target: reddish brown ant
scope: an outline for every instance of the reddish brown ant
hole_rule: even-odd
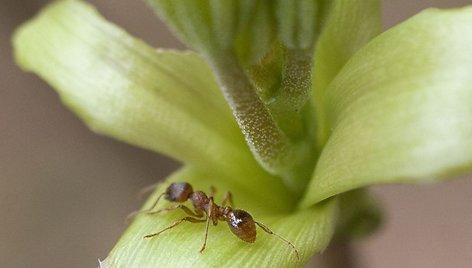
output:
[[[184,182],[176,182],[169,185],[164,193],[160,194],[150,209],[134,213],[130,215],[132,217],[140,213],[144,213],[148,215],[157,214],[164,211],[170,211],[180,209],[184,211],[188,216],[174,222],[174,223],[158,232],[144,236],[144,238],[151,238],[157,236],[162,233],[175,227],[185,221],[196,223],[206,222],[204,241],[199,252],[202,253],[206,246],[210,221],[213,225],[217,225],[218,221],[226,221],[232,233],[242,240],[249,243],[254,243],[256,239],[256,225],[268,234],[273,235],[288,245],[294,250],[297,260],[299,260],[299,255],[298,251],[292,243],[275,233],[269,228],[261,223],[254,220],[252,216],[246,211],[238,209],[233,209],[233,203],[232,196],[230,192],[225,193],[221,206],[214,203],[213,195],[215,191],[214,187],[210,187],[210,194],[208,197],[203,191],[193,191],[191,184]],[[156,206],[163,195],[167,201],[182,203],[188,200],[192,202],[194,209],[193,211],[183,204],[179,204],[155,211],[152,211]]]

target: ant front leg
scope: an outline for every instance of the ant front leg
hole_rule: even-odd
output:
[[[177,226],[178,225],[183,222],[186,221],[194,223],[206,222],[206,219],[199,219],[191,217],[185,217],[175,222],[169,226],[156,233],[145,235],[144,238],[151,238],[155,236],[157,236],[162,233]]]
[[[271,235],[273,235],[287,244],[294,250],[297,260],[300,260],[299,255],[299,253],[295,246],[289,241],[279,235],[275,233],[268,227],[263,224],[256,221],[254,221],[255,223],[256,224],[267,233]]]
[[[189,208],[186,206],[181,204],[177,204],[177,205],[172,206],[155,211],[145,212],[146,215],[152,215],[160,213],[164,211],[172,211],[178,209],[182,209],[186,214],[191,216],[200,218],[204,216],[204,214],[200,211],[193,211]]]

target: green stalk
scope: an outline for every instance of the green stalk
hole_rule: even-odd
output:
[[[311,174],[313,159],[312,147],[306,137],[301,138],[303,132],[299,134],[298,139],[291,139],[280,125],[288,126],[291,122],[299,121],[296,123],[302,128],[304,119],[301,110],[293,114],[296,118],[285,117],[287,125],[276,119],[281,119],[262,101],[253,84],[239,64],[237,59],[231,52],[227,52],[209,56],[224,95],[231,108],[251,150],[259,163],[271,173],[281,176],[288,187],[296,193],[301,193]],[[291,101],[297,100],[301,102],[296,96],[296,89],[286,94],[292,96]],[[289,103],[285,103],[285,107],[289,107]],[[307,85],[308,91],[311,86]],[[284,105],[283,101],[280,106]]]
[[[284,160],[287,151],[290,146],[289,141],[286,136],[278,127],[269,111],[257,94],[255,89],[231,52],[228,52],[225,56],[211,57],[214,71],[223,91],[224,96],[229,104],[238,123],[252,151],[256,153],[256,158],[266,169],[272,173],[278,173],[278,167]]]
[[[286,49],[284,57],[284,62],[282,68],[282,78],[278,92],[268,104],[269,108],[278,122],[280,127],[291,139],[298,140],[306,137],[306,132],[305,125],[303,121],[303,108],[306,104],[310,96],[313,64],[313,49]]]

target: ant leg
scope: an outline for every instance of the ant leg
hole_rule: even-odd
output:
[[[186,217],[174,222],[174,223],[167,227],[163,229],[156,233],[146,235],[142,238],[151,238],[160,234],[168,230],[173,228],[183,222],[186,221],[194,223],[205,222],[205,219],[198,219],[191,217]]]
[[[191,209],[186,206],[181,204],[177,204],[177,205],[172,206],[155,211],[145,213],[147,214],[145,215],[152,215],[157,214],[164,211],[170,211],[178,209],[182,209],[185,213],[191,216],[202,218],[204,215],[201,211],[192,211]]]
[[[165,193],[161,193],[156,200],[150,208],[145,210],[139,211],[141,210],[135,211],[129,214],[126,218],[126,223],[129,223],[133,218],[139,214],[144,213],[148,213],[152,211],[157,205],[160,199]]]
[[[213,186],[210,186],[209,196],[210,198],[214,197],[216,190],[217,189]]]
[[[300,260],[299,255],[299,253],[295,246],[289,241],[279,235],[275,233],[268,227],[263,224],[256,221],[254,221],[257,225],[267,233],[271,235],[273,235],[287,244],[293,249],[296,255],[297,260]]]
[[[222,205],[220,206],[225,207],[227,203],[230,207],[234,207],[233,199],[232,196],[231,191],[230,193],[229,191],[225,193],[223,198]]]
[[[214,203],[213,199],[211,196],[209,206],[208,213],[206,221],[205,234],[204,241],[200,250],[199,253],[202,253],[206,246],[208,236],[208,232],[210,221],[212,221],[215,226],[217,222],[217,219],[213,219]]]
[[[205,235],[204,241],[202,246],[200,250],[199,249],[199,253],[202,253],[206,246],[208,234],[208,230],[210,221],[210,217],[209,216],[206,220]]]

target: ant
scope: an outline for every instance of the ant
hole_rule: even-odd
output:
[[[137,214],[144,213],[148,215],[153,215],[165,211],[171,211],[179,209],[183,210],[188,216],[176,221],[169,226],[155,233],[145,235],[144,238],[151,238],[159,235],[164,232],[173,228],[185,221],[193,223],[201,223],[206,222],[204,241],[199,252],[202,253],[206,246],[210,221],[215,227],[219,221],[226,221],[232,233],[242,240],[249,243],[254,243],[256,239],[256,225],[268,234],[273,235],[284,242],[294,250],[297,260],[299,260],[299,253],[295,246],[289,241],[275,233],[269,228],[263,224],[254,220],[252,216],[246,211],[238,209],[233,209],[233,202],[231,192],[225,192],[221,206],[215,204],[213,197],[216,188],[211,187],[209,196],[202,191],[194,191],[191,185],[186,182],[174,182],[167,187],[166,191],[159,195],[157,199],[149,209],[132,213],[129,218],[136,216]],[[183,203],[190,200],[194,207],[194,211],[182,204],[178,204],[155,211],[151,211],[155,208],[162,196],[167,200],[171,202]]]

